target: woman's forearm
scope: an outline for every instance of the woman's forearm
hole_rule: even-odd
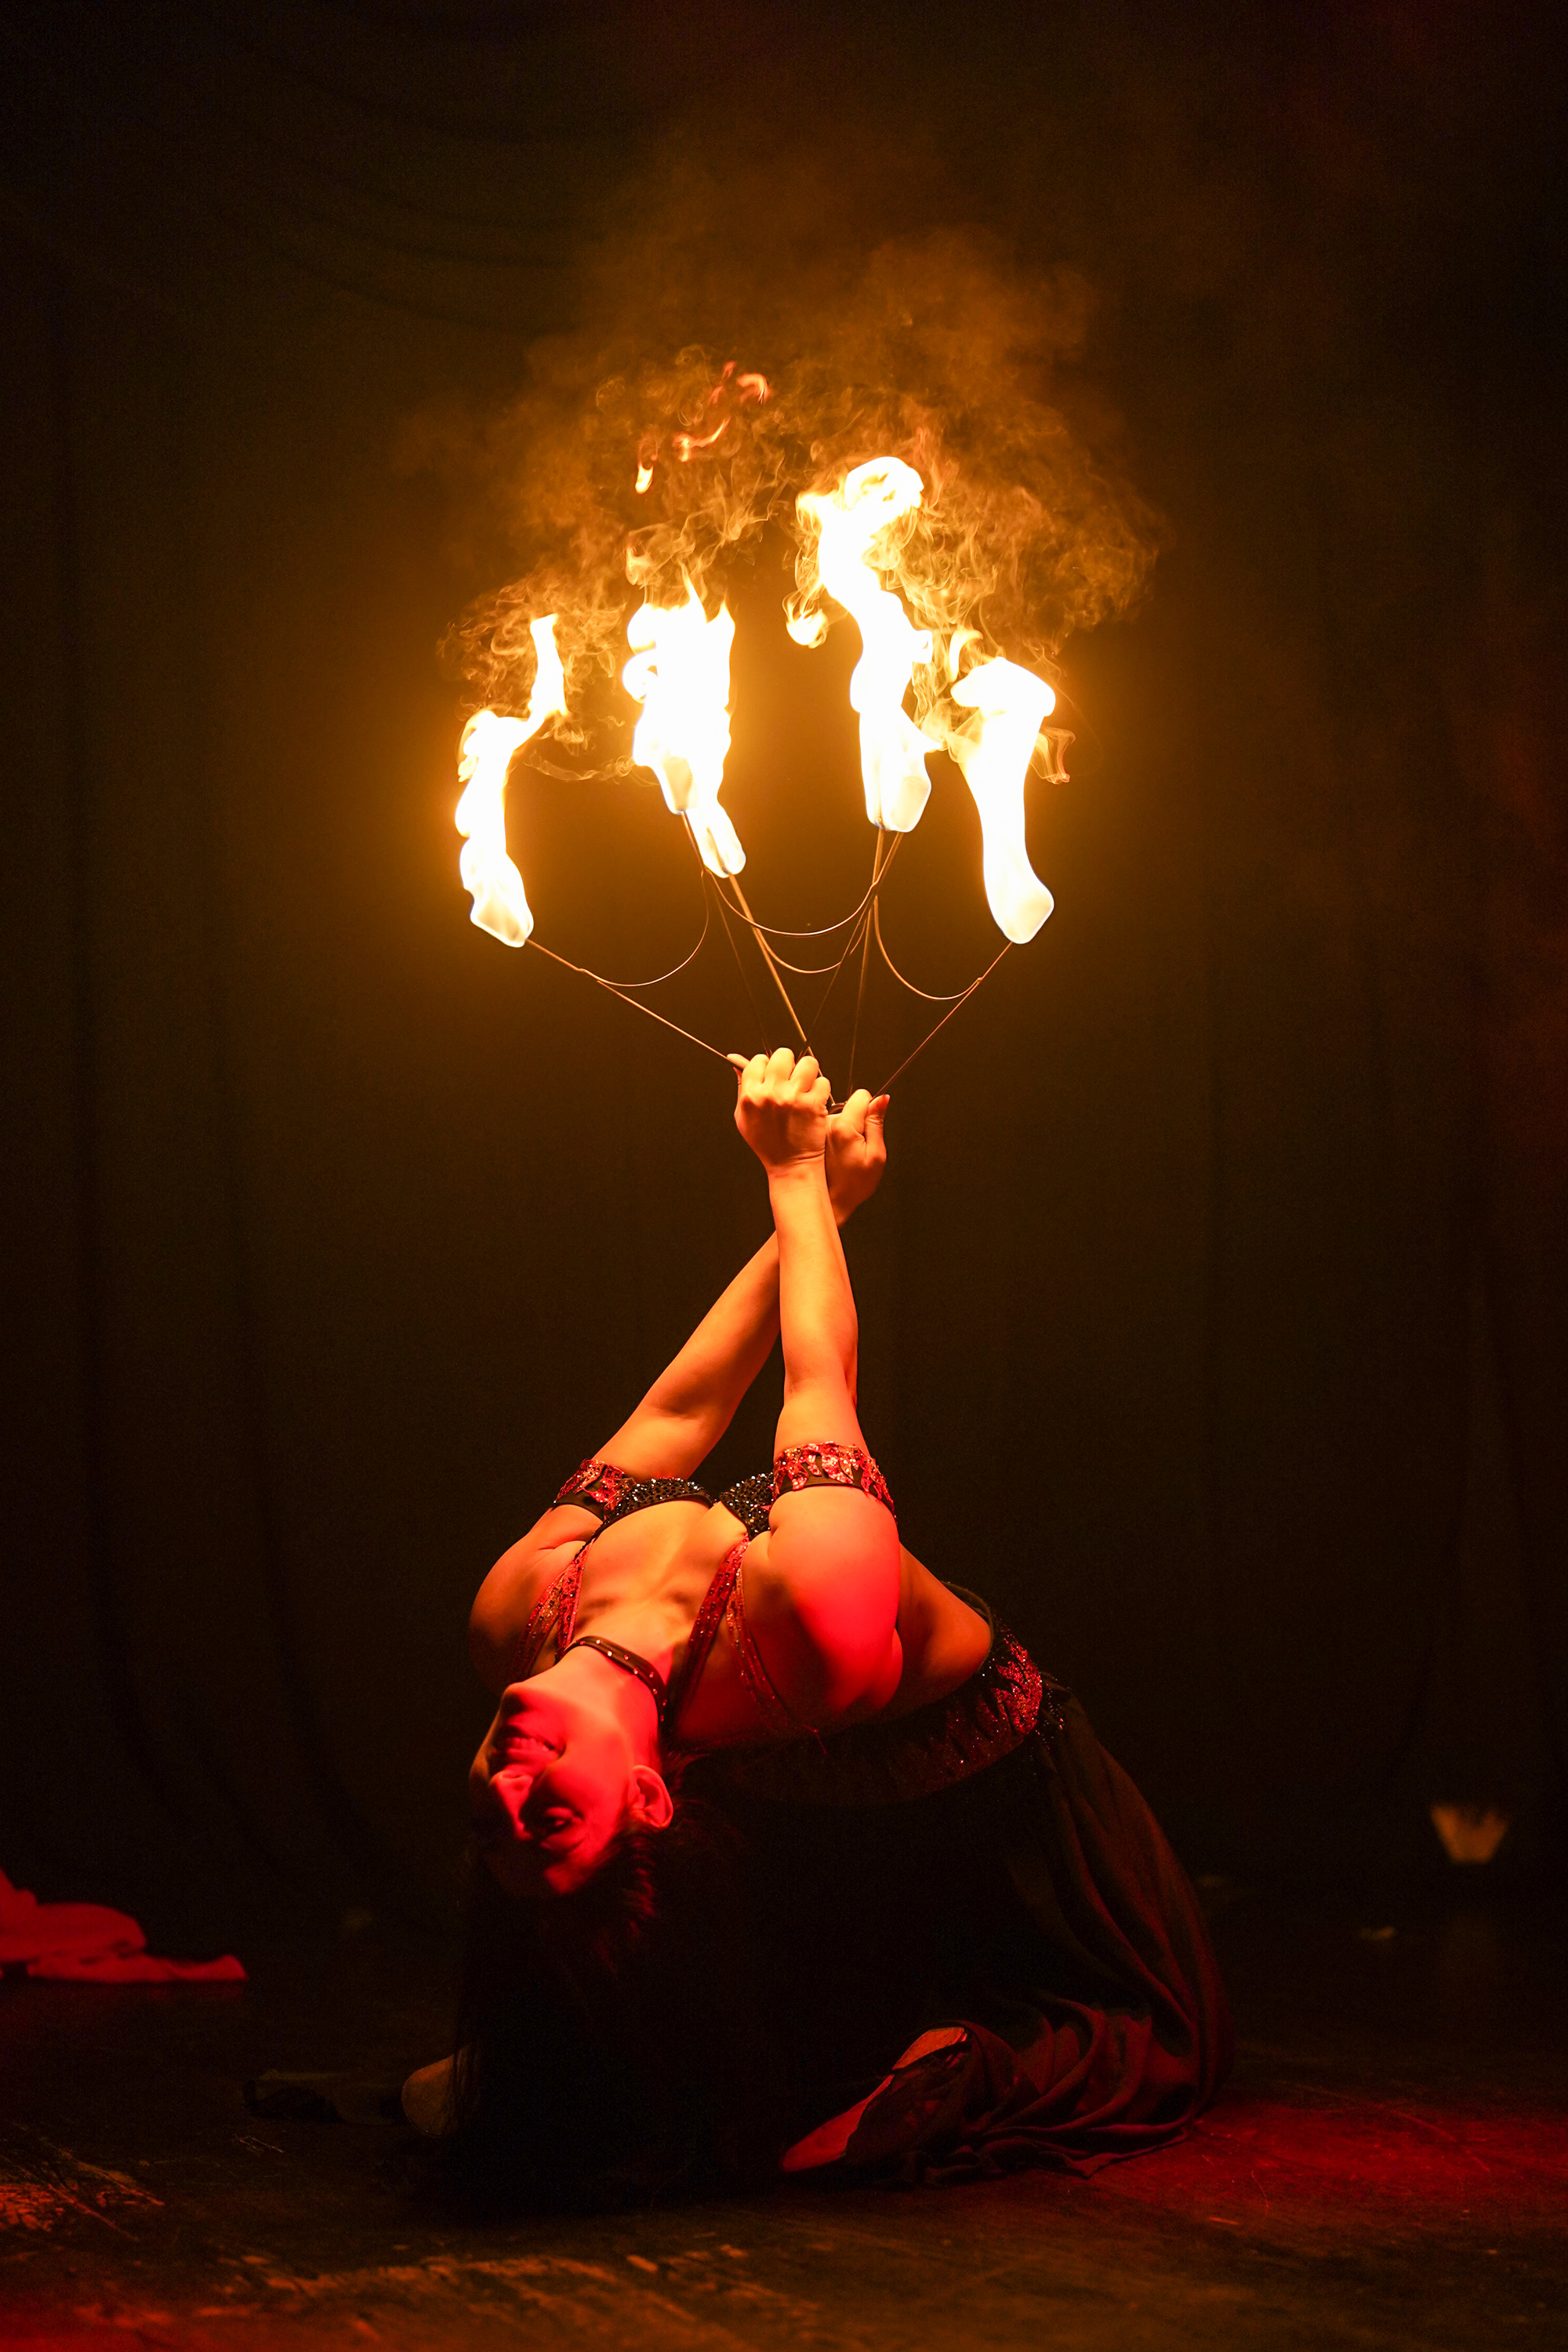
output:
[[[638,1475],[690,1475],[717,1444],[769,1355],[779,1328],[779,1255],[776,1234],[769,1238],[726,1288],[629,1418],[603,1448],[603,1457]]]
[[[769,1187],[779,1248],[780,1311],[784,1362],[784,1405],[779,1426],[781,1445],[803,1443],[812,1437],[859,1444],[855,1413],[858,1320],[853,1294],[821,1161],[805,1160],[769,1171]]]
[[[716,1444],[765,1361],[780,1328],[780,1243],[785,1241],[791,1262],[789,1326],[784,1334],[786,1391],[807,1398],[803,1412],[817,1414],[816,1436],[849,1438],[843,1424],[845,1396],[853,1426],[858,1333],[853,1298],[837,1230],[878,1185],[886,1157],[881,1128],[887,1101],[860,1090],[828,1125],[825,1141],[796,1168],[787,1152],[778,1166],[767,1159],[776,1230],[727,1288],[633,1413],[605,1444],[600,1456],[638,1475],[690,1475]],[[803,1066],[809,1084],[826,1099],[826,1087],[811,1063]],[[744,1084],[755,1083],[749,1065]]]

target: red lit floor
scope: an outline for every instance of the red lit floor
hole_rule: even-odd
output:
[[[262,1958],[248,1988],[82,1988],[9,1981],[0,1987],[1,2346],[311,2347],[608,2347],[618,2352],[812,2346],[821,2352],[973,2347],[1237,2349],[1568,2346],[1568,1946],[1559,1925],[1521,1909],[1487,1909],[1458,1880],[1451,1907],[1404,1922],[1223,1892],[1215,1927],[1238,2012],[1241,2050],[1231,2090],[1185,2145],[1079,2181],[1041,2174],[967,2189],[916,2193],[812,2189],[637,2216],[434,2223],[396,2183],[400,2127],[377,2118],[364,2090],[440,2046],[445,1958],[371,1925],[334,1944]],[[332,2124],[258,2119],[241,2103],[240,2082],[268,2067],[344,2073],[333,2094],[356,2119]]]

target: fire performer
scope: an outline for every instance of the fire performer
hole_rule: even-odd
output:
[[[469,1771],[478,1863],[458,2054],[410,2078],[404,2106],[479,2182],[535,2193],[781,2170],[941,2180],[1038,2162],[1085,2170],[1177,2137],[1222,2081],[1230,2052],[1226,2003],[1195,1897],[1148,1809],[1066,1689],[1039,1668],[979,1596],[937,1578],[900,1544],[889,1491],[865,1445],[857,1411],[858,1318],[838,1227],[880,1181],[886,1099],[858,1093],[835,1116],[816,1061],[783,1051],[738,1064],[737,1126],[766,1171],[774,1230],[625,1423],[486,1578],[471,1614],[473,1654],[500,1706]],[[785,1382],[773,1469],[713,1499],[692,1482],[782,1332]],[[987,1487],[1008,1465],[977,1464],[972,1481],[981,1545]]]

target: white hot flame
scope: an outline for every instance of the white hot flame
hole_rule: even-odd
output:
[[[457,828],[467,837],[459,860],[461,880],[472,897],[471,921],[504,943],[521,947],[531,934],[533,920],[520,872],[507,850],[504,802],[507,775],[513,754],[552,717],[566,715],[563,670],[553,635],[555,614],[531,620],[530,627],[537,656],[537,669],[526,715],[521,719],[502,717],[487,709],[475,713],[466,725],[459,748],[458,778],[465,787],[456,811]]]
[[[947,748],[962,768],[979,811],[983,835],[983,874],[987,900],[996,923],[1009,940],[1018,945],[1031,940],[1053,910],[1053,897],[1031,868],[1026,848],[1024,788],[1028,767],[1043,721],[1055,708],[1055,692],[1045,680],[1003,657],[978,666],[952,688],[952,700],[977,712],[979,723],[973,733],[951,735]]]
[[[835,493],[801,495],[797,511],[818,532],[817,568],[823,589],[847,610],[858,627],[864,650],[850,680],[850,701],[859,715],[860,753],[868,816],[872,824],[901,834],[917,825],[931,789],[924,761],[941,745],[922,733],[902,708],[915,663],[931,659],[931,635],[913,627],[899,597],[882,586],[868,554],[876,535],[922,501],[923,482],[913,467],[889,456],[854,467]],[[825,625],[819,616],[805,616],[787,624],[797,643],[820,643]]]
[[[746,856],[732,823],[719,798],[731,737],[729,711],[730,662],[735,624],[724,604],[711,621],[689,581],[685,604],[668,608],[643,604],[628,620],[626,635],[633,654],[622,671],[622,684],[642,709],[634,735],[633,758],[658,776],[668,808],[687,817],[704,865],[718,877],[738,875]]]

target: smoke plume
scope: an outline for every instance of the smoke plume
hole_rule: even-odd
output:
[[[813,538],[795,513],[801,492],[834,490],[855,465],[888,454],[912,465],[925,482],[924,505],[886,530],[874,554],[918,626],[933,632],[933,665],[914,677],[916,717],[953,731],[963,714],[941,712],[957,668],[997,653],[1047,674],[1068,636],[1127,610],[1147,580],[1157,546],[1154,520],[1098,435],[1070,414],[1071,372],[1092,322],[1093,299],[1076,273],[1025,270],[978,234],[948,232],[891,242],[788,293],[772,283],[752,300],[728,303],[727,343],[691,341],[660,352],[631,312],[613,331],[552,338],[535,348],[525,387],[482,432],[486,491],[521,563],[517,575],[467,613],[451,639],[473,700],[507,713],[525,708],[534,674],[530,620],[554,611],[575,731],[605,761],[624,758],[632,709],[616,682],[626,654],[625,621],[637,601],[676,605],[690,585],[711,612],[744,566],[777,562],[787,611],[797,618],[818,599]],[[679,306],[667,284],[658,309],[662,324]],[[816,604],[825,623],[839,618],[836,605]]]

